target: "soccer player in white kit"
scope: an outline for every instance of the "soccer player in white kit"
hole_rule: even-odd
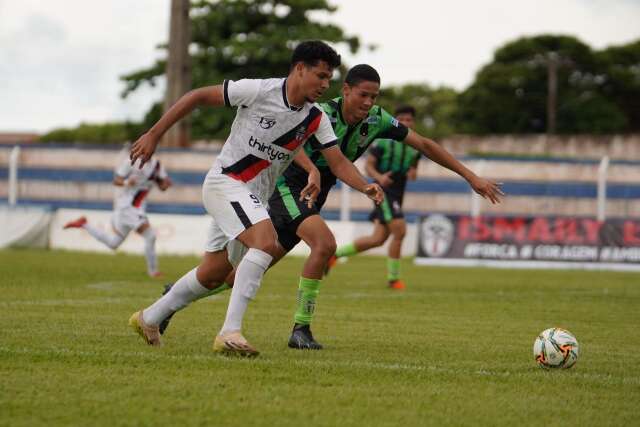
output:
[[[200,105],[237,107],[237,111],[231,132],[203,184],[203,203],[212,220],[204,255],[200,264],[177,281],[167,293],[150,306],[133,314],[128,323],[149,345],[161,345],[158,325],[167,317],[221,286],[236,265],[235,285],[232,290],[224,325],[215,338],[213,348],[215,352],[255,357],[259,352],[241,335],[242,320],[249,301],[254,298],[264,274],[278,248],[277,235],[266,208],[268,199],[275,187],[276,180],[288,166],[311,135],[315,136],[330,167],[340,180],[378,202],[382,201],[382,189],[376,184],[369,184],[356,168],[340,151],[329,119],[315,102],[327,89],[334,69],[340,65],[340,57],[332,48],[319,40],[299,43],[293,53],[288,78],[229,80],[220,85],[192,90],[179,99],[148,132],[135,143],[131,151],[131,161],[140,160],[143,165],[153,154],[161,136],[176,122]],[[314,197],[316,184],[310,182],[300,197]]]
[[[133,229],[144,238],[144,250],[148,273],[150,277],[160,277],[155,249],[156,235],[150,224],[146,214],[147,196],[153,187],[157,185],[160,190],[164,191],[170,187],[172,183],[165,169],[157,158],[152,158],[141,168],[133,166],[128,158],[124,158],[115,171],[113,183],[116,188],[116,192],[114,200],[114,209],[111,219],[111,224],[114,232],[110,233],[88,223],[87,218],[83,216],[66,224],[63,229],[76,228],[83,228],[94,238],[114,250],[120,246]]]

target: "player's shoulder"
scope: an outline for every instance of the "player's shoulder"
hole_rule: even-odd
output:
[[[258,84],[261,91],[266,92],[272,92],[272,91],[280,93],[282,90],[284,84],[285,78],[267,78],[265,79],[255,79]]]

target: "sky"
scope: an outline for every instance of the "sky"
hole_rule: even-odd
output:
[[[163,54],[155,47],[168,39],[170,0],[56,0],[0,0],[0,131],[43,132],[60,127],[73,127],[82,122],[96,123],[128,119],[139,120],[154,101],[162,97],[163,85],[138,91],[126,99],[119,97],[125,85],[118,79],[121,75],[147,67]],[[471,84],[477,71],[491,60],[495,49],[519,37],[550,33],[573,35],[596,50],[640,39],[640,0],[394,0],[390,2],[373,2],[369,0],[328,0],[340,9],[334,14],[317,18],[336,23],[350,35],[357,35],[364,45],[377,45],[375,50],[362,49],[355,57],[343,47],[338,49],[346,64],[368,63],[380,70],[382,85],[421,82],[435,86],[446,85],[461,91]]]

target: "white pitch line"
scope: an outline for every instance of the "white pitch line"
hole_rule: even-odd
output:
[[[63,356],[96,357],[103,357],[111,355],[117,357],[131,357],[158,360],[170,359],[175,360],[222,361],[231,363],[240,362],[264,365],[273,365],[292,364],[306,367],[315,366],[326,368],[370,369],[396,371],[425,371],[444,374],[505,377],[529,377],[550,374],[554,374],[533,367],[526,371],[495,371],[459,368],[455,369],[430,365],[407,364],[376,362],[363,362],[351,361],[347,362],[324,360],[311,360],[307,359],[275,361],[263,358],[249,359],[229,358],[213,354],[209,355],[196,354],[172,355],[164,354],[160,351],[152,353],[143,351],[129,352],[114,352],[82,351],[63,348],[34,349],[30,348],[12,348],[0,345],[0,352],[11,354],[31,354],[35,355],[48,354]],[[621,384],[640,385],[640,377],[617,377],[610,375],[577,372],[575,369],[571,371],[564,371],[566,375],[605,384]]]

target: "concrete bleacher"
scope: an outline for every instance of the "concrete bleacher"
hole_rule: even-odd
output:
[[[596,212],[597,181],[599,162],[595,156],[566,158],[542,157],[535,158],[458,156],[467,166],[483,175],[504,183],[503,187],[508,196],[499,206],[483,201],[481,208],[482,213],[499,214],[515,214],[582,215],[593,216]],[[79,147],[33,144],[22,148],[19,161],[19,202],[50,206],[54,208],[111,209],[113,189],[112,182],[114,167],[125,154],[120,147]],[[149,212],[197,214],[205,213],[201,203],[201,182],[218,152],[214,149],[178,150],[161,149],[158,155],[176,184],[168,192],[153,191],[149,199]],[[424,158],[420,163],[417,181],[409,183],[404,205],[409,220],[428,212],[469,213],[471,189],[460,177]],[[609,166],[607,194],[607,217],[636,217],[640,214],[640,160],[614,159]],[[8,162],[11,146],[0,146],[0,201],[8,197]],[[370,201],[358,193],[350,192],[352,220],[365,220],[371,208]],[[337,219],[341,201],[339,191],[332,191],[325,207],[326,218]],[[453,144],[449,149],[460,152]]]

